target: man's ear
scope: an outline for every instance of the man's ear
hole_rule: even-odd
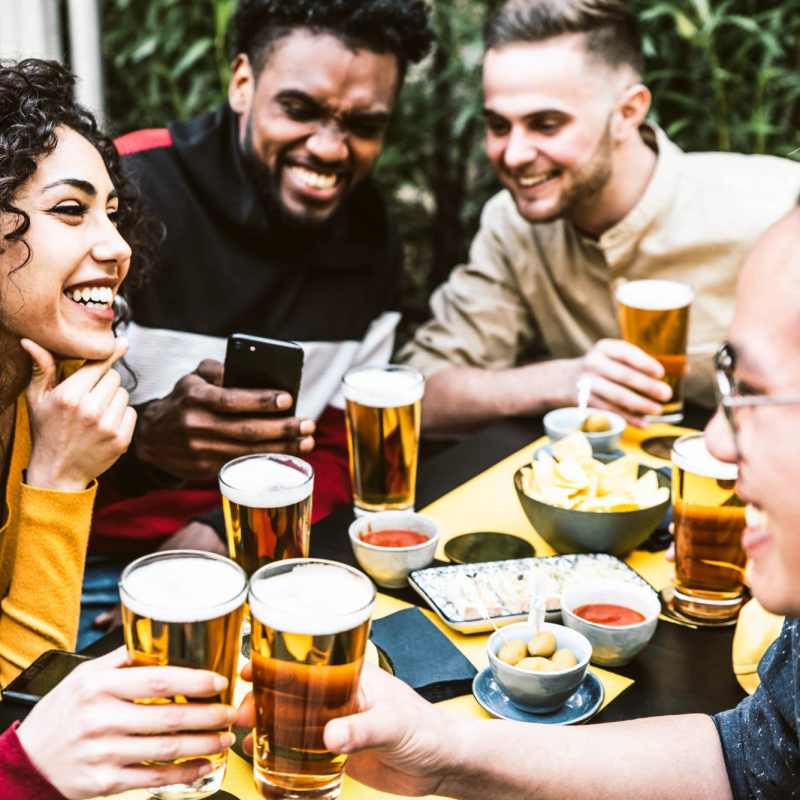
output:
[[[251,107],[255,88],[255,76],[247,54],[239,53],[231,64],[231,76],[228,89],[228,100],[233,111],[240,115],[247,115]]]
[[[612,136],[618,141],[623,141],[636,133],[646,117],[651,105],[652,96],[650,91],[644,84],[636,83],[625,90],[620,98],[613,116],[612,129]]]

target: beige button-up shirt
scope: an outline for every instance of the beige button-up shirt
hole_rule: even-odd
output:
[[[696,295],[690,314],[689,363],[686,396],[707,404],[713,401],[711,355],[724,338],[733,314],[736,278],[744,259],[759,235],[797,202],[800,186],[800,164],[779,158],[722,153],[683,153],[660,129],[643,125],[642,136],[659,153],[654,174],[641,199],[626,217],[596,240],[583,235],[568,220],[531,224],[521,217],[509,192],[500,192],[485,205],[479,231],[471,245],[469,263],[456,268],[431,297],[432,318],[399,355],[429,375],[449,365],[467,365],[495,369],[511,367],[540,358],[570,358],[582,356],[602,337],[620,338],[613,290],[620,280],[651,278],[678,280],[692,285]]]

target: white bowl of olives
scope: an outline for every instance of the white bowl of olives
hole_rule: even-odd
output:
[[[584,410],[574,407],[566,407],[550,411],[543,417],[543,424],[546,432],[552,443],[577,431],[582,431],[589,441],[594,453],[605,453],[614,451],[626,426],[626,420],[619,415],[609,411],[591,408]]]
[[[543,713],[557,709],[572,695],[584,679],[593,648],[585,636],[564,626],[545,622],[535,636],[533,624],[522,622],[504,627],[494,632],[487,642],[488,658],[493,676],[510,701],[524,711]]]

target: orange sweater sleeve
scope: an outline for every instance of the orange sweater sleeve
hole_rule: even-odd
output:
[[[20,490],[16,536],[17,543],[9,590],[0,602],[0,684],[5,685],[45,650],[56,648],[73,650],[77,637],[82,579],[97,483],[93,482],[89,488],[81,492],[58,492],[22,485]]]
[[[97,486],[95,481],[82,492],[62,492],[27,486],[22,479],[32,450],[25,397],[19,397],[17,403],[13,442],[5,497],[7,514],[5,523],[0,529],[0,684],[4,686],[43,652],[55,648],[72,650],[76,643],[84,565],[91,523],[92,511]]]

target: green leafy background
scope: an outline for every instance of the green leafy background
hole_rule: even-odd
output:
[[[728,150],[789,155],[800,146],[800,104],[800,0],[767,3],[762,0],[665,0],[636,3],[643,23],[648,68],[647,81],[654,94],[653,116],[685,150]],[[465,255],[484,201],[497,188],[482,149],[480,70],[482,25],[499,0],[434,0],[431,10],[441,44],[432,56],[410,74],[377,173],[391,198],[407,247],[408,276],[404,309],[411,324],[425,315],[428,294]],[[225,33],[236,0],[106,0],[102,3],[108,116],[116,134],[194,115],[215,107],[224,98],[229,73]]]

